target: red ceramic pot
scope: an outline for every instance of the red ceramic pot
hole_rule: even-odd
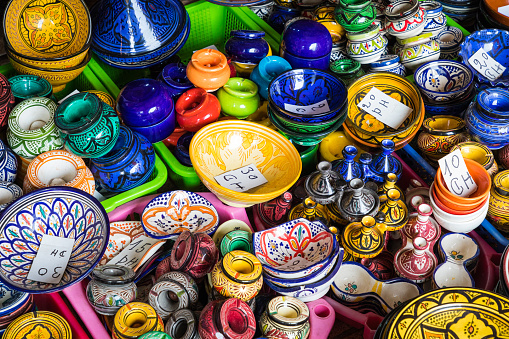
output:
[[[204,126],[215,121],[219,118],[221,107],[218,99],[213,94],[207,93],[204,89],[198,88],[193,88],[182,94],[178,99],[176,103],[177,121],[180,126],[186,130],[194,133]]]
[[[12,96],[12,92],[10,96],[4,103],[0,103],[0,127],[2,127],[6,126],[8,117],[10,112],[13,108],[15,105],[15,98],[13,94]]]
[[[213,301],[206,305],[201,313],[199,321],[199,334],[202,339],[214,339],[222,337],[228,339],[249,339],[254,337],[256,329],[256,321],[253,312],[247,303],[239,299],[231,298],[224,301]]]
[[[214,242],[210,236],[205,233],[198,233],[194,234],[186,230],[180,234],[175,243],[170,258],[170,264],[171,270],[180,271],[189,274],[192,278],[197,279],[204,277],[206,274],[211,272],[219,257],[219,252]]]

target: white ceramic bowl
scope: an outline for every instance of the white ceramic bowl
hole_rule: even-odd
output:
[[[434,217],[437,222],[444,228],[452,232],[467,233],[473,230],[479,226],[483,222],[486,217],[488,211],[489,203],[489,198],[487,203],[484,207],[480,209],[478,213],[474,219],[463,221],[458,220],[457,215],[451,218],[445,217],[441,214],[434,212]]]
[[[479,218],[480,214],[486,216],[489,205],[489,197],[483,206],[476,212],[463,215],[455,215],[444,211],[437,206],[434,200],[433,196],[431,192],[434,184],[431,185],[429,197],[433,211],[433,215],[440,218],[444,220],[450,221],[458,223],[463,222],[468,222]],[[463,232],[466,233],[468,232]]]

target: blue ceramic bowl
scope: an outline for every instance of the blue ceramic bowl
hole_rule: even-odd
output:
[[[262,58],[264,58],[269,53],[269,44],[262,38],[265,36],[265,32],[252,30],[234,30],[230,32],[231,38],[225,43],[225,51],[232,61],[236,62],[245,63],[258,64]]]
[[[421,93],[431,101],[452,101],[465,95],[472,85],[474,76],[470,68],[459,62],[451,60],[437,60],[425,63],[418,68],[414,74],[414,80]]]
[[[509,119],[509,93],[507,89],[497,88],[489,88],[480,92],[477,97],[477,107],[481,110],[484,115],[497,119]]]
[[[318,22],[308,19],[301,19],[293,22],[288,25],[283,32],[281,45],[286,52],[300,58],[315,59],[330,55],[332,48],[332,38],[330,33],[324,25]]]
[[[108,243],[109,231],[109,220],[104,208],[94,197],[83,191],[75,188],[61,186],[36,190],[21,197],[14,202],[3,211],[0,220],[0,280],[8,286],[20,291],[32,293],[47,293],[56,292],[76,283],[88,276],[101,259]],[[61,273],[61,279],[57,284],[33,281],[27,277],[44,235],[49,235],[76,240],[67,266]]]
[[[481,82],[485,82],[489,83],[493,86],[500,84],[505,86],[509,86],[509,31],[494,29],[484,29],[486,30],[477,31],[466,37],[464,42],[461,45],[460,55],[464,64],[468,66]],[[498,79],[491,81],[483,75],[478,72],[469,64],[468,59],[481,48],[483,48],[489,56],[490,56],[507,69],[502,74]]]
[[[472,135],[473,139],[485,145],[492,150],[500,149],[509,143],[509,119],[498,119],[485,116],[482,112],[478,110],[476,102],[474,101],[469,106],[465,114],[465,122],[470,134]]]
[[[30,297],[29,293],[18,291],[0,282],[0,316],[7,316],[17,310],[21,307],[27,302]]]
[[[175,100],[183,93],[189,89],[193,88],[195,86],[187,79],[186,69],[186,65],[179,63],[171,63],[166,65],[158,76],[156,80],[160,81],[167,86],[170,93],[171,97]]]
[[[292,120],[306,122],[319,122],[329,120],[338,114],[346,103],[348,95],[347,89],[344,83],[332,74],[328,72],[316,69],[294,69],[285,72],[279,75],[270,82],[268,93],[268,100],[272,107],[277,110],[277,114],[282,114]],[[300,106],[307,106],[319,103],[325,99],[328,103],[329,111],[311,114],[302,114],[290,112],[285,108],[285,104]]]
[[[127,84],[118,95],[116,108],[125,124],[129,126],[143,127],[153,125],[174,114],[175,109],[170,90],[158,80],[144,78],[135,80]]]
[[[261,97],[266,100],[268,99],[268,87],[270,83],[275,77],[284,72],[292,69],[291,65],[284,59],[278,56],[267,56],[261,60],[251,73],[250,78],[253,81],[258,85],[258,92]]]
[[[280,47],[280,56],[287,60],[293,68],[312,68],[322,70],[326,70],[329,68],[330,56],[331,54],[316,58],[306,58],[297,56],[286,51],[282,44]]]
[[[132,130],[142,135],[148,139],[151,143],[155,143],[161,141],[165,139],[172,134],[175,128],[176,122],[175,111],[171,111],[173,112],[161,121],[153,125],[140,127],[131,125],[127,126]]]
[[[426,114],[431,116],[440,115],[445,115],[462,116],[462,115],[468,107],[470,103],[475,97],[477,93],[473,87],[465,97],[453,101],[447,102],[428,102],[427,100],[423,100]]]

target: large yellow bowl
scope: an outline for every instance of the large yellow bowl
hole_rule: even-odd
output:
[[[424,114],[423,103],[420,93],[416,87],[405,78],[393,73],[383,72],[379,73],[371,73],[360,78],[350,85],[348,89],[348,115],[344,124],[352,135],[370,145],[379,145],[383,139],[391,139],[397,144],[405,140],[410,135],[420,128]],[[373,87],[377,87],[376,88],[412,109],[411,113],[398,129],[394,129],[377,120],[376,118],[362,110],[357,106],[360,102]]]
[[[18,73],[38,76],[48,80],[53,87],[53,92],[60,92],[65,88],[66,84],[73,80],[81,74],[89,62],[91,57],[91,53],[78,65],[74,67],[70,68],[62,69],[46,69],[29,66],[13,59],[7,50],[8,57],[13,67]]]
[[[50,69],[65,69],[74,67],[80,64],[87,56],[89,49],[90,48],[86,48],[83,52],[77,55],[66,58],[60,58],[59,60],[51,59],[44,59],[28,58],[21,56],[17,54],[11,50],[9,50],[11,58],[17,61],[25,64],[31,67]]]
[[[268,201],[280,195],[289,189],[297,180],[301,174],[302,164],[299,153],[289,140],[285,138],[280,134],[269,128],[256,123],[240,120],[225,120],[209,124],[198,131],[192,139],[189,150],[190,157],[195,170],[205,186],[226,204],[237,207],[246,207]],[[253,163],[269,182],[245,192],[237,192],[219,185],[213,177],[245,166]]]
[[[57,58],[67,58],[81,54],[87,49],[91,41],[91,16],[83,0],[11,0],[7,5],[4,14],[3,29],[8,48],[12,50],[19,56],[31,59],[36,58],[50,59]]]

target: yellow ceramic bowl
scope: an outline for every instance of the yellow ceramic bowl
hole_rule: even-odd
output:
[[[77,55],[66,58],[60,58],[59,60],[49,59],[44,60],[40,59],[31,58],[27,58],[15,53],[14,51],[9,49],[9,54],[11,58],[17,61],[25,64],[31,67],[50,69],[65,69],[74,67],[80,64],[87,56],[89,49],[90,48],[86,48],[85,50]]]
[[[83,0],[11,0],[7,6],[4,14],[3,29],[8,48],[12,50],[19,56],[35,60],[40,59],[69,58],[81,54],[89,47],[91,40],[91,16]]]
[[[192,139],[189,151],[193,166],[204,185],[222,201],[229,205],[237,207],[246,207],[268,201],[280,195],[289,189],[297,180],[301,174],[302,164],[299,153],[288,139],[271,129],[256,123],[240,120],[224,120],[207,125],[198,131]],[[255,165],[268,182],[245,192],[237,192],[219,185],[214,178],[219,175],[251,164]]]
[[[368,144],[375,145],[379,145],[383,139],[391,139],[397,144],[401,142],[421,127],[424,115],[423,102],[420,94],[417,88],[405,78],[393,73],[382,72],[368,74],[360,78],[350,85],[348,89],[348,115],[343,126],[346,126],[352,135]],[[364,97],[374,86],[376,88],[412,109],[411,113],[398,129],[394,129],[377,120],[371,115],[363,111],[357,106]]]
[[[65,88],[66,84],[73,80],[81,74],[89,62],[91,57],[91,53],[78,65],[74,67],[65,69],[54,69],[50,70],[41,68],[32,67],[20,62],[15,60],[11,57],[9,52],[7,52],[10,61],[13,67],[18,73],[22,74],[26,74],[38,76],[43,78],[49,81],[53,87],[53,91],[56,93],[61,91]]]
[[[496,162],[492,151],[486,146],[482,144],[471,141],[460,143],[451,148],[450,153],[458,149],[461,151],[463,157],[473,160],[482,165],[488,172],[492,178],[498,171],[498,166]]]

